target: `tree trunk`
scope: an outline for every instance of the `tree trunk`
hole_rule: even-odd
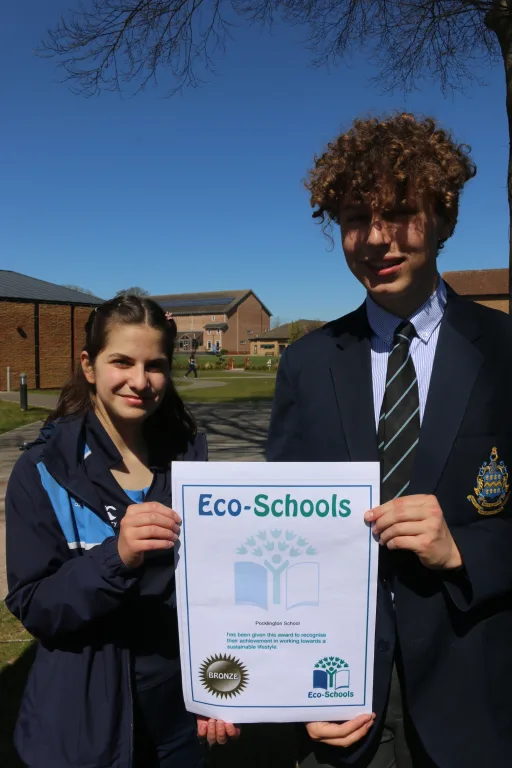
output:
[[[508,287],[509,313],[512,318],[512,246],[511,237],[512,215],[512,0],[496,0],[492,11],[488,13],[486,20],[487,25],[497,36],[502,54],[505,69],[506,83],[506,104],[509,133],[509,156],[507,178],[507,183],[509,210],[509,246]]]

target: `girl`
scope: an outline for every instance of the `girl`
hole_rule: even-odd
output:
[[[206,460],[207,446],[171,382],[171,367],[176,330],[155,302],[134,296],[120,296],[94,309],[86,325],[86,342],[76,374],[65,387],[39,438],[17,462],[8,485],[6,503],[7,531],[8,607],[38,640],[37,655],[26,688],[15,735],[16,746],[26,765],[37,768],[202,768],[205,756],[197,735],[195,717],[186,711],[182,700],[175,600],[173,546],[179,534],[180,518],[171,508],[171,481],[169,465],[172,460]],[[198,731],[212,743],[237,734],[233,726],[201,719]]]

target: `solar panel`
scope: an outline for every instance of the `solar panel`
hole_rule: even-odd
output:
[[[210,297],[202,299],[195,299],[181,300],[179,299],[163,300],[159,302],[162,307],[170,308],[177,307],[188,307],[211,306],[223,306],[232,303],[235,299],[235,297],[216,298]]]

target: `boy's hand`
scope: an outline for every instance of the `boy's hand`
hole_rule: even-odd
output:
[[[330,722],[316,722],[306,723],[306,729],[311,739],[317,742],[339,747],[348,747],[360,740],[366,735],[373,724],[375,717],[375,713],[368,715],[361,715],[354,719],[340,723]]]
[[[411,495],[392,500],[365,513],[365,521],[372,523],[373,532],[378,536],[381,544],[391,550],[408,550],[416,553],[423,565],[432,569],[453,569],[462,567],[462,558],[445,520],[443,513],[435,496],[431,495]]]

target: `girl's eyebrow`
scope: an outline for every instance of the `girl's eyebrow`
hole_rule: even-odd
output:
[[[108,359],[121,358],[128,360],[132,360],[133,359],[129,356],[125,354],[116,352],[112,352],[108,357]]]
[[[133,358],[123,353],[119,353],[113,352],[108,356],[107,360],[120,359],[126,360],[132,362],[133,362]],[[153,363],[161,362],[167,360],[166,354],[162,354],[162,355],[158,357],[146,362]]]

